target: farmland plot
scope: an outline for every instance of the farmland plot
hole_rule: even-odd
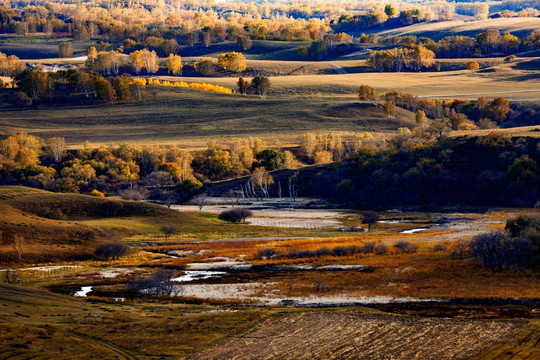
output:
[[[523,326],[517,322],[462,321],[435,319],[425,319],[367,314],[351,311],[322,311],[287,315],[268,321],[242,336],[236,337],[221,345],[209,349],[189,357],[186,359],[425,359],[467,359],[487,347],[506,338]]]

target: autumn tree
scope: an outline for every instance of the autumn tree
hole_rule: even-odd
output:
[[[243,168],[247,170],[251,169],[254,159],[254,153],[247,139],[234,139],[229,142],[229,150],[231,154],[231,159],[239,161]]]
[[[510,111],[510,105],[508,100],[502,97],[500,97],[493,100],[487,108],[485,114],[496,122],[501,124],[505,120],[507,116]]]
[[[244,51],[251,49],[252,45],[252,40],[247,36],[239,36],[237,40],[237,44],[240,49]]]
[[[195,62],[194,66],[195,70],[204,75],[211,75],[215,73],[216,71],[216,62],[214,59],[207,57],[202,57],[196,62]]]
[[[48,74],[40,70],[35,69],[33,70],[26,70],[19,74],[17,78],[19,87],[31,97],[31,98],[36,99],[45,94],[47,90],[49,85],[48,78]]]
[[[478,70],[479,69],[479,65],[478,62],[474,61],[470,61],[472,62],[469,62],[467,66],[467,70],[472,71]]]
[[[94,92],[94,80],[93,76],[85,72],[78,72],[77,75],[77,82],[76,87],[77,91],[84,93],[85,97],[89,98]]]
[[[218,179],[223,177],[229,174],[232,168],[230,153],[228,151],[222,150],[220,146],[213,142],[210,142],[208,145],[207,150],[204,152],[200,161],[200,169],[203,174],[213,179]]]
[[[117,75],[119,72],[120,66],[122,63],[122,54],[115,51],[110,51],[108,52],[104,51],[100,51],[97,55],[95,61],[90,63],[92,69],[103,74],[108,75]]]
[[[182,60],[180,55],[175,55],[171,53],[168,57],[167,60],[167,65],[168,73],[170,74],[177,75],[181,75],[183,66],[182,64]]]
[[[250,86],[250,82],[242,77],[240,77],[237,83],[238,87],[238,90],[240,94],[245,95],[248,93]]]
[[[258,95],[260,99],[265,99],[269,90],[271,85],[268,77],[260,75],[257,75],[252,79],[251,84],[251,89]]]
[[[313,156],[316,150],[318,145],[318,141],[316,135],[312,133],[303,133],[300,140],[300,145],[301,151],[303,155],[309,158],[313,158]]]
[[[114,105],[116,98],[115,90],[109,81],[101,76],[96,76],[94,86],[97,96],[104,100],[112,105]]]
[[[144,63],[142,59],[142,52],[140,51],[133,51],[129,56],[129,64],[132,70],[137,74],[139,74],[142,70],[144,66]]]
[[[131,97],[130,84],[130,80],[128,76],[123,75],[119,76],[118,76],[114,79],[113,86],[116,96],[117,100],[129,100]]]
[[[363,213],[362,218],[362,223],[368,225],[368,231],[370,231],[372,226],[378,222],[379,220],[379,215],[374,211],[367,211]]]
[[[243,72],[246,68],[246,60],[243,54],[236,52],[230,52],[222,54],[218,57],[218,65],[224,69],[229,70],[235,72]]]
[[[132,69],[138,74],[144,69],[148,74],[156,73],[159,69],[159,60],[157,55],[155,51],[150,51],[146,49],[136,51],[132,52],[129,57],[129,63]]]
[[[269,186],[273,184],[274,182],[273,178],[268,171],[263,167],[257,167],[253,172],[250,178],[250,182],[255,190],[260,192],[262,197],[269,197]]]
[[[146,84],[147,84],[145,79],[131,79],[129,83],[129,89],[131,93],[138,101],[142,101],[143,97],[146,92]]]
[[[64,138],[62,137],[52,137],[54,138],[49,138],[47,141],[46,148],[49,155],[53,161],[59,164],[61,161],[65,153],[66,147],[66,143]]]
[[[440,137],[451,130],[451,125],[452,125],[450,121],[447,117],[443,117],[432,120],[427,129],[427,131],[435,136]]]
[[[387,100],[384,104],[384,114],[389,118],[394,118],[397,112],[397,108],[394,102],[390,101]]]
[[[360,100],[364,100],[375,101],[377,97],[376,94],[376,90],[368,85],[362,85],[358,88],[357,93]]]
[[[13,77],[21,72],[26,69],[26,65],[19,60],[19,58],[13,55],[8,56],[0,51],[0,75],[4,76]]]
[[[422,126],[420,127],[425,127],[427,123],[427,117],[424,111],[422,110],[417,110],[416,115],[415,113],[415,118],[417,125]]]
[[[316,164],[320,164],[329,163],[333,161],[333,156],[331,152],[326,150],[316,151],[313,157],[315,165]]]
[[[381,72],[388,71],[394,71],[398,72],[405,70],[419,71],[425,68],[429,68],[435,65],[435,53],[432,51],[421,45],[408,45],[407,47],[376,51],[371,52],[367,61],[365,63],[373,69]]]
[[[296,49],[297,56],[298,55],[300,57],[306,57],[309,53],[308,48],[304,46],[301,46]]]
[[[71,58],[73,55],[73,51],[71,42],[64,42],[59,45],[58,57],[61,58]]]
[[[88,58],[90,58],[95,59],[97,56],[97,51],[95,47],[93,46],[91,46],[87,49],[86,54]]]
[[[162,53],[165,54],[176,54],[179,48],[179,46],[178,42],[174,39],[166,39],[160,44],[159,48],[160,48]]]
[[[210,28],[204,28],[201,32],[201,41],[202,43],[205,48],[209,47],[212,42],[212,32]]]

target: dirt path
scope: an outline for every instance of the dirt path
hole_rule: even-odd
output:
[[[116,345],[105,341],[100,339],[95,338],[79,333],[60,329],[53,327],[41,326],[37,327],[47,330],[52,330],[78,339],[106,349],[113,353],[117,355],[117,358],[121,359],[134,360],[138,360],[139,357]]]
[[[484,349],[505,339],[522,327],[522,323],[514,322],[458,321],[452,320],[402,317],[387,315],[374,315],[351,311],[321,311],[303,313],[289,314],[267,321],[246,334],[234,338],[222,344],[185,358],[198,360],[211,359],[330,359],[408,359],[438,360],[455,359],[467,359]]]

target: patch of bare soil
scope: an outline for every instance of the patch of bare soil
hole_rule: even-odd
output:
[[[467,359],[485,348],[503,340],[523,326],[521,322],[464,321],[460,320],[416,318],[385,315],[374,315],[351,311],[319,311],[315,312],[288,314],[268,321],[249,332],[219,345],[188,357],[187,359],[364,359],[421,359],[426,360]]]

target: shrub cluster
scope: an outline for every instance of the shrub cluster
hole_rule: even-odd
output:
[[[393,246],[398,252],[410,254],[411,253],[416,253],[418,249],[418,246],[405,241],[400,241],[393,245]]]
[[[96,256],[108,259],[117,259],[128,254],[130,249],[129,250],[129,246],[124,243],[116,241],[117,242],[108,242],[98,245],[94,253]]]
[[[58,209],[52,209],[48,207],[45,207],[38,210],[37,214],[38,216],[50,219],[57,220],[61,220],[65,218],[65,217],[61,209],[57,208]]]
[[[514,268],[520,270],[526,267],[538,268],[540,264],[540,217],[526,216],[520,216],[516,218],[508,220],[504,231],[494,231],[478,235],[472,241],[470,247],[472,254],[476,260],[483,263],[486,268],[494,272],[513,269]]]
[[[245,222],[247,218],[253,215],[252,211],[248,209],[240,208],[235,208],[230,210],[224,211],[223,212],[219,214],[218,219],[226,221],[232,223],[236,223]]]
[[[330,256],[342,257],[355,255],[358,254],[372,254],[381,255],[386,254],[388,250],[385,244],[379,243],[372,242],[364,244],[363,246],[354,245],[344,246],[337,246],[331,249],[324,247],[314,250],[292,250],[286,255],[274,249],[270,248],[262,249],[257,252],[256,258],[261,259],[271,259],[280,257],[284,257],[296,259],[301,258],[308,258]]]

